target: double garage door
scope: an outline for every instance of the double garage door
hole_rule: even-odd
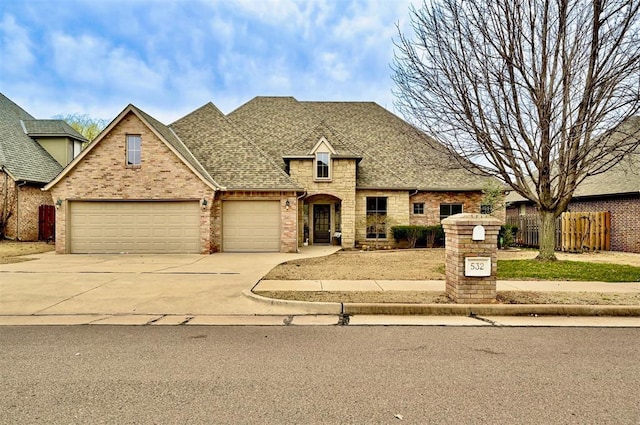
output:
[[[198,201],[171,202],[157,201],[116,201],[104,202],[73,201],[69,202],[68,231],[70,252],[75,253],[200,253],[200,206]],[[280,201],[223,201],[223,251],[236,252],[280,252]]]
[[[224,201],[222,206],[223,212],[223,251],[234,252],[280,252],[281,229],[280,206],[280,201]]]
[[[69,225],[70,249],[71,253],[200,253],[200,210],[198,201],[170,202],[139,202],[135,201],[89,202],[72,201],[69,205]]]

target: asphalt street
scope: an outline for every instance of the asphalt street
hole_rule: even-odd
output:
[[[272,327],[196,326],[140,327],[108,326],[40,326],[0,327],[0,424],[347,424],[436,424],[453,423],[640,424],[640,328],[384,327]]]

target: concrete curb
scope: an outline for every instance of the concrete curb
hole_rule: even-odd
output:
[[[338,315],[342,313],[342,303],[322,302],[311,302],[291,300],[286,300],[264,297],[256,294],[251,291],[246,289],[242,291],[245,296],[255,301],[269,305],[297,307],[309,314],[336,314]]]
[[[640,306],[596,305],[531,304],[488,305],[484,304],[403,304],[381,303],[344,303],[343,308],[343,313],[349,315],[440,315],[477,316],[527,316],[531,315],[548,316],[598,316],[621,317],[640,317]]]
[[[397,303],[344,303],[312,302],[269,298],[258,295],[249,290],[244,290],[243,294],[249,298],[269,305],[296,306],[314,314],[374,315],[409,315],[442,316],[526,316],[534,315],[543,316],[576,316],[599,317],[640,317],[640,306],[630,305],[579,305],[557,304],[419,304]]]

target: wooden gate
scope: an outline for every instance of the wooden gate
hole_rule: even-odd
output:
[[[611,216],[610,212],[564,212],[561,217],[562,251],[569,252],[598,251],[596,250],[610,250],[610,242]]]
[[[52,205],[39,205],[39,234],[38,239],[40,240],[51,241],[55,240],[55,207]]]

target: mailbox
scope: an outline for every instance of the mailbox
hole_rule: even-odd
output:
[[[484,241],[485,239],[485,228],[481,225],[477,225],[473,228],[472,235],[472,240],[475,241]]]

